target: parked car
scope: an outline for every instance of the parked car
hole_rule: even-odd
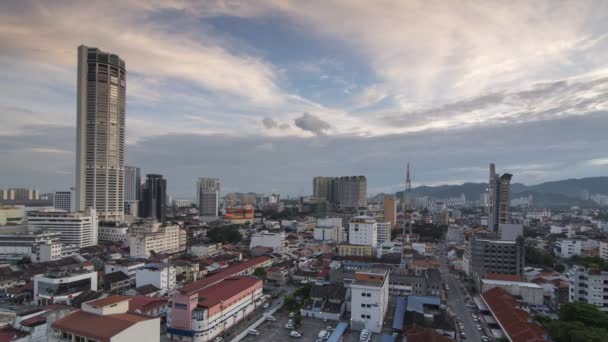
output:
[[[270,304],[269,303],[265,303],[263,306],[263,309],[265,309],[269,308]]]
[[[254,329],[250,329],[248,332],[248,334],[256,336],[257,336],[261,333],[259,331]]]
[[[223,337],[217,336],[219,337],[217,337],[212,341],[215,342],[222,342],[224,341]]]
[[[294,337],[298,338],[302,336],[301,333],[298,332],[294,330],[293,329],[290,333],[290,337]]]
[[[291,318],[295,317],[295,312],[290,312],[289,314],[289,318]]]
[[[293,329],[294,327],[293,323],[287,323],[286,325],[285,323],[285,328],[288,329]]]
[[[276,319],[272,316],[267,316],[266,315],[265,320],[270,321],[276,321]]]

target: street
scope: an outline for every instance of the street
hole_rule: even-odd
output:
[[[447,292],[447,304],[451,310],[464,325],[464,331],[467,339],[474,341],[482,341],[482,333],[475,328],[476,324],[473,319],[471,313],[472,312],[466,305],[466,295],[461,286],[449,269],[447,262],[447,258],[444,245],[442,245],[441,252],[439,253],[440,265],[440,269],[444,283],[448,285],[449,289]]]

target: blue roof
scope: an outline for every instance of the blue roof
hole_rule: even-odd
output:
[[[339,342],[341,337],[343,336],[345,332],[348,327],[348,324],[340,321],[328,339],[327,342]]]
[[[441,302],[439,297],[429,296],[408,296],[407,303],[407,311],[409,312],[414,311],[424,315],[424,308],[423,310],[424,305],[431,305],[440,306]]]
[[[392,324],[393,329],[403,331],[404,319],[404,318],[407,302],[405,297],[398,296],[400,297],[397,297],[396,306],[393,319],[393,326]]]
[[[391,335],[385,334],[384,333],[381,337],[381,342],[394,342],[396,341],[396,337]]]

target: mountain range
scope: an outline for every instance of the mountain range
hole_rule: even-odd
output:
[[[590,194],[608,194],[608,177],[592,177],[577,179],[570,179],[540,183],[536,185],[527,185],[519,183],[515,183],[511,184],[511,199],[533,195],[533,205],[540,207],[567,207],[576,205],[587,207],[593,207],[598,205],[595,202],[583,199],[582,195],[586,190]],[[426,196],[436,199],[442,199],[458,197],[464,194],[467,200],[478,200],[481,194],[485,193],[488,187],[488,183],[465,183],[460,185],[422,186],[412,188],[412,195],[415,197],[421,197]],[[396,194],[400,199],[404,191],[398,191]],[[373,197],[380,199],[385,194],[380,194]]]

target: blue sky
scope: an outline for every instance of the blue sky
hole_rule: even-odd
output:
[[[127,164],[141,166],[144,173],[160,173],[167,176],[169,191],[177,197],[192,197],[196,177],[220,177],[224,191],[280,192],[293,195],[310,193],[314,175],[366,174],[370,193],[394,191],[402,187],[404,162],[411,161],[415,185],[486,181],[488,164],[495,161],[499,172],[513,172],[515,181],[531,184],[548,180],[604,175],[608,166],[608,116],[608,3],[603,1],[465,2],[396,1],[299,1],[277,0],[243,1],[58,1],[5,1],[0,4],[0,98],[0,187],[28,186],[47,191],[69,188],[74,180],[76,49],[80,43],[118,54],[127,62]]]

